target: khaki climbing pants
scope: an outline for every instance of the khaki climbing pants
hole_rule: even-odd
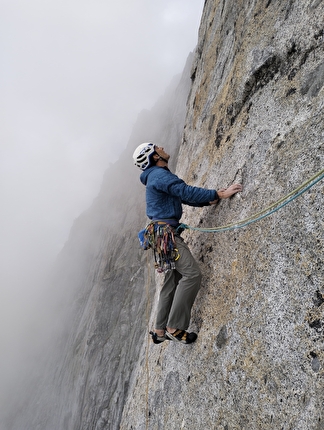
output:
[[[187,245],[180,236],[176,236],[175,238],[180,257],[175,263],[176,269],[166,272],[163,286],[160,292],[157,314],[156,325],[155,329],[164,329],[168,326],[169,327],[183,330],[187,330],[189,326],[191,314],[191,309],[198,292],[200,288],[202,275],[198,264],[193,257]]]

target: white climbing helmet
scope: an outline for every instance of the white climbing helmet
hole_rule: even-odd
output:
[[[154,154],[155,150],[155,146],[154,144],[149,142],[150,143],[144,143],[138,146],[135,150],[133,154],[133,159],[136,166],[143,170],[150,166],[151,160],[151,156]]]

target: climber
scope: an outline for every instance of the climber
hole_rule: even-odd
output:
[[[242,185],[234,184],[226,189],[214,190],[189,186],[168,169],[168,163],[170,156],[163,148],[150,143],[143,143],[136,148],[133,155],[135,165],[143,171],[140,176],[140,180],[146,187],[146,211],[148,218],[154,222],[164,222],[172,227],[174,232],[175,244],[180,256],[175,262],[175,269],[166,272],[158,303],[155,331],[150,333],[154,343],[160,343],[166,340],[174,340],[186,344],[194,342],[197,338],[197,334],[193,332],[187,332],[189,325],[192,307],[200,286],[202,274],[186,243],[177,231],[182,213],[182,204],[198,207],[217,204],[220,199],[228,198],[238,192],[242,192]]]

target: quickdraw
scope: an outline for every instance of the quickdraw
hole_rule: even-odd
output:
[[[161,221],[154,221],[147,225],[145,229],[140,232],[138,236],[142,247],[146,249],[152,248],[153,252],[156,270],[160,273],[175,269],[175,263],[180,257],[179,251],[176,247],[175,236],[175,231],[173,227],[166,223]]]

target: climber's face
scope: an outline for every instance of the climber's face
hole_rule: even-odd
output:
[[[163,147],[161,147],[155,146],[155,151],[159,156],[163,158],[163,159],[168,161],[170,159],[170,155],[165,152]]]

